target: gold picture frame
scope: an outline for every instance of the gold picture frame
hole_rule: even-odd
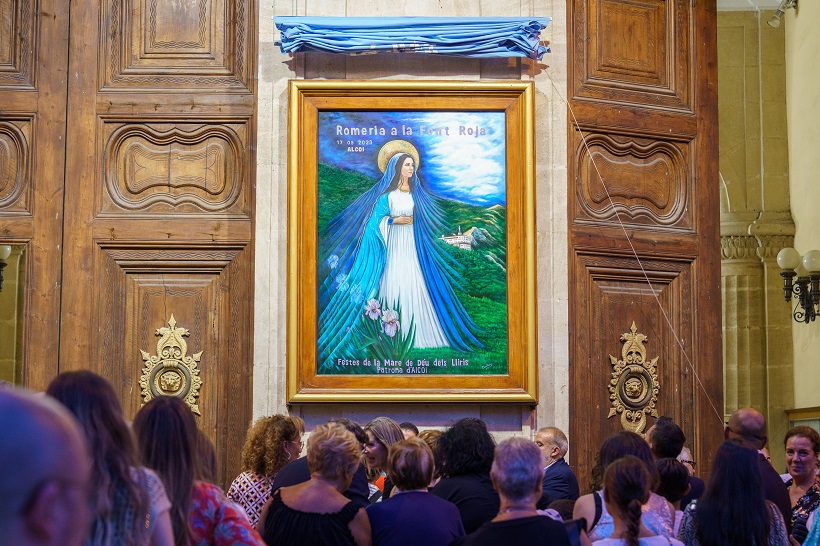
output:
[[[289,87],[288,162],[287,393],[288,403],[331,402],[537,402],[537,386],[534,169],[534,86],[532,82],[377,81],[292,80]],[[391,211],[378,219],[375,209],[387,202],[387,174],[406,177],[394,191],[410,192],[415,200],[410,239],[416,238],[411,255],[421,266],[414,280],[398,282],[399,287],[416,282],[426,291],[437,318],[426,318],[420,311],[390,323],[391,304],[372,293],[375,285],[382,294],[389,265],[377,260],[374,272],[363,266],[372,217],[384,231],[404,222]],[[347,246],[332,247],[342,236],[332,229],[344,222],[350,223]],[[390,261],[386,240],[375,235],[377,258]],[[476,219],[468,234],[456,229],[456,219]],[[365,306],[349,316],[335,301]],[[398,346],[406,358],[382,357]],[[438,344],[423,340],[436,335],[446,339]],[[401,299],[392,304],[400,314]]]

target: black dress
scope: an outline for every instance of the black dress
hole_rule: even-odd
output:
[[[304,512],[290,508],[281,499],[280,490],[277,489],[274,493],[261,534],[266,544],[270,546],[313,546],[345,546],[356,545],[348,525],[355,517],[360,507],[352,501],[343,506],[339,512],[324,514]]]
[[[274,479],[271,489],[272,491],[281,488],[295,485],[306,482],[310,479],[310,471],[307,462],[307,457],[303,457],[290,462],[277,473]],[[351,500],[357,502],[358,506],[365,507],[368,505],[369,489],[364,465],[360,464],[354,475],[353,479],[349,488],[342,494]]]
[[[460,513],[465,533],[470,533],[495,517],[499,510],[500,502],[499,497],[492,485],[489,474],[469,474],[460,476],[443,478],[430,492],[435,495],[456,505]]]
[[[505,544],[539,544],[555,546],[570,546],[569,538],[563,524],[546,516],[537,515],[529,517],[497,522],[488,522],[468,536],[457,539],[450,543],[450,546],[497,546]]]

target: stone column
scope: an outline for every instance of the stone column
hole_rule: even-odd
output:
[[[794,401],[792,330],[792,303],[786,303],[783,298],[782,283],[775,257],[780,249],[793,244],[794,226],[787,214],[771,215],[761,214],[745,230],[751,235],[725,235],[721,236],[722,258],[722,279],[725,411],[727,415],[742,407],[755,407],[767,417],[771,454],[776,465],[783,466],[782,439],[788,429],[788,417],[784,411],[793,407]],[[742,222],[724,221],[722,226],[724,233],[742,232]],[[724,214],[724,220],[729,216],[744,216]]]
[[[792,315],[795,301],[785,302],[782,288],[783,284],[780,269],[776,262],[776,257],[781,248],[794,246],[794,226],[788,217],[788,223],[779,223],[764,225],[762,230],[756,225],[752,225],[752,232],[756,234],[759,245],[757,251],[762,262],[764,273],[766,356],[766,382],[768,387],[766,404],[770,452],[776,464],[784,462],[783,445],[782,441],[789,427],[789,422],[786,410],[794,408],[795,401],[794,384],[794,350],[792,338],[792,331],[795,324]],[[778,233],[781,229],[788,234]]]
[[[725,411],[727,415],[741,407],[755,407],[766,416],[769,427],[770,451],[776,468],[783,468],[782,438],[789,424],[785,411],[794,405],[794,390],[791,306],[783,300],[782,283],[775,257],[782,247],[792,245],[795,228],[790,212],[788,154],[784,96],[785,79],[784,28],[771,28],[765,23],[771,11],[726,11],[718,14],[719,120],[720,125],[721,223]]]
[[[766,393],[765,306],[764,270],[757,253],[757,239],[747,235],[726,235],[721,237],[722,265],[723,337],[725,413],[730,414],[740,407],[754,406],[761,409],[765,408]]]

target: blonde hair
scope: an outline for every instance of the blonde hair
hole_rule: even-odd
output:
[[[364,429],[365,433],[371,432],[376,440],[382,444],[388,450],[395,443],[404,440],[404,436],[402,431],[398,424],[393,420],[387,417],[376,417],[368,423]]]
[[[434,471],[434,478],[440,478],[441,458],[438,443],[443,433],[441,430],[427,429],[420,432],[417,437],[426,443],[433,453],[435,466]]]
[[[361,447],[354,434],[338,423],[329,423],[316,427],[308,439],[307,456],[308,466],[311,472],[317,474],[323,478],[331,480],[337,480],[345,476],[352,475],[357,469],[361,459]]]

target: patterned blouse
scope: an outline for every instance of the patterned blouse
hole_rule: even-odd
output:
[[[797,520],[801,518],[805,519],[820,506],[820,492],[816,485],[812,485],[801,498],[800,497],[792,508],[791,515],[791,524],[794,525]],[[793,484],[793,479],[789,479],[785,484],[789,490]]]
[[[188,515],[188,523],[191,530],[190,546],[265,546],[264,542],[248,520],[242,510],[229,500],[218,486],[203,482],[195,482],[192,494],[190,511]]]
[[[261,515],[263,508],[271,495],[271,489],[274,478],[261,475],[254,472],[246,471],[237,476],[230,486],[227,494],[230,499],[242,506],[247,514],[251,524],[255,527]]]

